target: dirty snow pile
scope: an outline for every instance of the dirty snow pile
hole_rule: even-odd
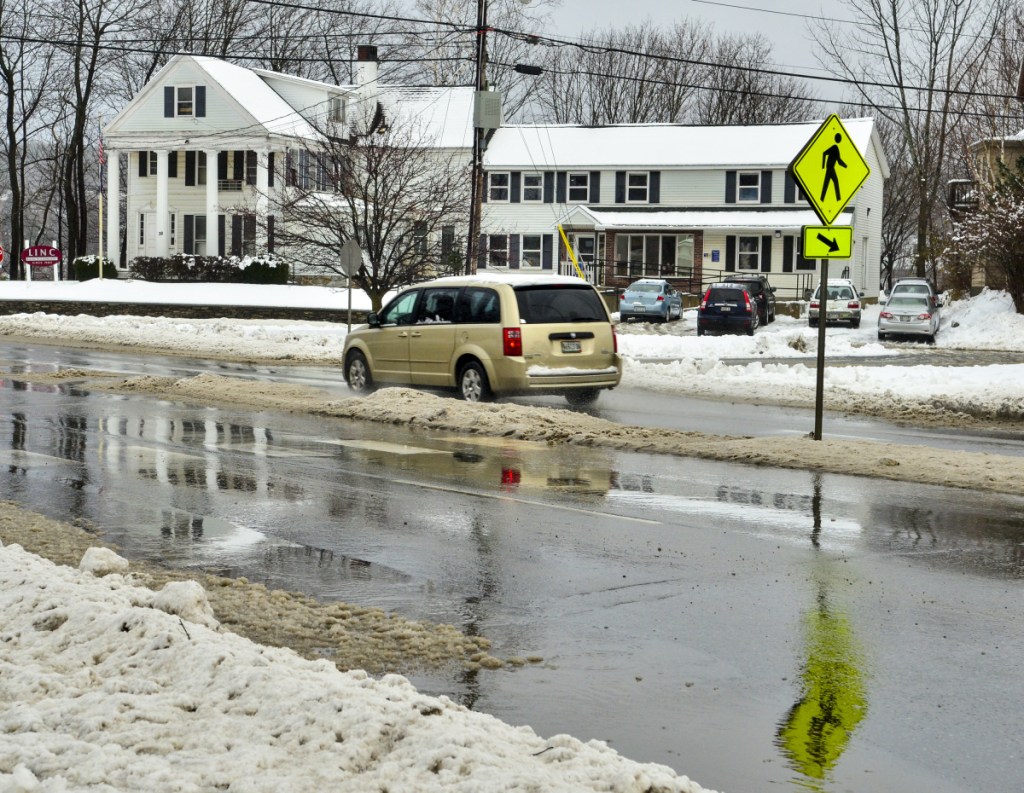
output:
[[[133,585],[124,573],[128,563],[107,549],[89,549],[78,570],[53,564],[14,545],[0,547],[0,697],[4,701],[0,722],[0,791],[64,793],[71,790],[242,791],[322,790],[363,792],[371,790],[448,791],[603,791],[627,793],[697,793],[704,789],[664,766],[631,762],[600,742],[583,743],[566,735],[543,739],[527,727],[513,727],[446,699],[422,695],[403,677],[390,674],[377,680],[360,671],[340,673],[330,661],[306,661],[290,650],[260,646],[220,628],[198,582],[171,582],[160,593]]]

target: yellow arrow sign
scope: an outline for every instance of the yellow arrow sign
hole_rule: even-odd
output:
[[[853,142],[837,115],[832,114],[822,124],[789,166],[789,171],[800,186],[818,217],[826,225],[830,225],[856,193],[870,174],[869,166]]]
[[[805,259],[843,259],[852,258],[853,226],[802,226],[802,254]]]

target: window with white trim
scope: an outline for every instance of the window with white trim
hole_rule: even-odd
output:
[[[760,267],[761,252],[760,254],[761,240],[761,236],[741,236],[737,238],[737,260],[736,265],[738,271],[758,271]]]
[[[195,111],[194,98],[194,87],[190,85],[186,86],[175,86],[175,114],[179,117],[189,117],[193,116]]]
[[[328,121],[342,124],[345,120],[345,104],[342,97],[332,96],[329,101]]]
[[[507,267],[509,256],[507,235],[489,235],[488,242],[488,267]]]
[[[206,242],[207,238],[206,219],[206,215],[194,215],[193,238],[193,250],[185,252],[200,255],[206,254]]]
[[[521,267],[541,267],[542,263],[542,239],[541,235],[523,235],[521,249]]]
[[[196,185],[205,185],[207,178],[207,159],[205,151],[198,151],[194,159],[194,166],[195,170],[194,177]]]
[[[154,150],[148,151],[148,175],[157,175],[158,159],[158,152]]]
[[[543,175],[539,173],[525,173],[522,177],[522,201],[526,203],[542,202],[543,198]]]
[[[510,199],[510,173],[506,172],[497,172],[488,174],[488,201],[493,202],[508,202]]]
[[[695,238],[693,234],[628,234],[620,233],[615,235],[615,274],[632,278],[643,277],[690,277],[693,271]]]
[[[643,172],[631,172],[627,174],[627,180],[626,199],[627,203],[649,203],[649,173]]]
[[[738,172],[737,179],[738,192],[737,196],[738,202],[747,202],[756,203],[760,202],[761,190],[761,173],[758,171],[750,172]]]
[[[589,195],[590,191],[589,186],[589,172],[568,173],[568,203],[584,203],[589,201]]]

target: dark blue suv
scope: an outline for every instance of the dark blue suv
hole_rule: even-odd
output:
[[[751,296],[744,284],[735,282],[712,283],[707,289],[698,308],[697,325],[697,335],[701,336],[708,332],[745,333],[752,336],[759,323],[759,315],[756,302]]]

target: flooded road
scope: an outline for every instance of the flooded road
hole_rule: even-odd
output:
[[[491,639],[498,658],[542,656],[542,664],[411,677],[420,688],[539,732],[602,739],[629,758],[668,764],[708,787],[726,791],[900,791],[904,793],[1019,789],[1022,769],[1019,724],[1024,688],[1018,665],[1024,651],[1024,499],[900,483],[489,438],[472,438],[296,416],[196,407],[139,397],[85,392],[74,385],[31,385],[10,374],[0,381],[0,495],[52,517],[96,525],[130,557],[242,576],[273,586],[387,609],[411,618],[448,622]]]

